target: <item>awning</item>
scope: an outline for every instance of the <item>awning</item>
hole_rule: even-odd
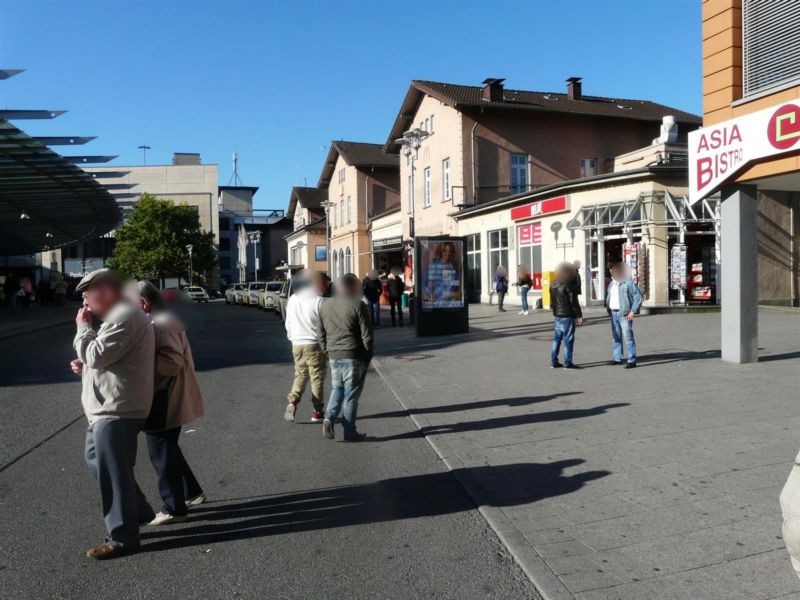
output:
[[[650,225],[679,228],[694,224],[705,224],[718,225],[718,216],[719,197],[714,197],[705,199],[692,205],[686,196],[677,197],[666,191],[649,194],[641,193],[636,199],[587,205],[580,208],[572,219],[567,222],[567,228],[571,230],[588,230],[608,228],[622,228],[626,230],[636,229]]]
[[[113,229],[121,221],[121,212],[114,198],[93,176],[74,164],[77,157],[63,157],[23,132],[7,121],[0,119],[0,255],[28,254],[69,244],[79,241],[95,239]],[[101,158],[105,159],[111,157],[81,157],[80,162]]]

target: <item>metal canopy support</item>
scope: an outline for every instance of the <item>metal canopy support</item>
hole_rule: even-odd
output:
[[[24,69],[0,69],[0,80],[5,80],[24,72]]]
[[[0,109],[0,119],[7,120],[25,120],[48,119],[53,119],[66,113],[68,111],[62,110],[58,110],[54,111],[50,110],[26,110]]]
[[[76,164],[87,164],[106,163],[118,157],[116,156],[88,155],[86,156],[63,156],[62,158],[67,161]]]
[[[32,139],[45,146],[56,146],[79,145],[83,145],[97,138],[94,136],[37,136]]]

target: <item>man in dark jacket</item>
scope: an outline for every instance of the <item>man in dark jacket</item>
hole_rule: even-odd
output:
[[[389,273],[387,284],[389,298],[390,310],[392,326],[394,327],[399,320],[399,326],[403,326],[402,297],[405,290],[405,285],[398,273]]]
[[[338,279],[337,294],[320,305],[319,314],[318,339],[322,351],[328,355],[331,369],[331,393],[323,423],[324,438],[334,439],[333,421],[342,413],[343,418],[344,440],[354,442],[362,440],[365,436],[357,432],[356,423],[358,402],[364,385],[367,371],[374,352],[374,342],[372,325],[367,307],[361,299],[361,284],[355,275],[347,274]]]
[[[558,368],[563,367],[559,361],[559,351],[563,340],[564,346],[564,369],[575,369],[580,368],[573,364],[573,353],[575,330],[576,325],[582,325],[583,321],[581,309],[578,298],[578,293],[575,287],[575,268],[571,265],[564,263],[558,267],[557,276],[550,289],[550,301],[555,323],[554,338],[551,354],[551,368]]]
[[[382,285],[376,270],[371,270],[363,282],[363,294],[367,301],[370,317],[375,328],[380,328],[380,299],[382,292]]]

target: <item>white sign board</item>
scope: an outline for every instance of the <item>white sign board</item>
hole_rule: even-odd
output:
[[[693,203],[708,195],[752,161],[800,149],[800,105],[789,102],[691,132],[688,136],[690,200]]]

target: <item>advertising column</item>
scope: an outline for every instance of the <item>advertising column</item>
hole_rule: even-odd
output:
[[[464,267],[466,263],[466,246],[463,238],[449,237],[417,237],[415,243],[415,262],[414,271],[419,275],[415,278],[416,330],[417,336],[423,336],[467,333],[469,328],[468,309],[466,298]]]

